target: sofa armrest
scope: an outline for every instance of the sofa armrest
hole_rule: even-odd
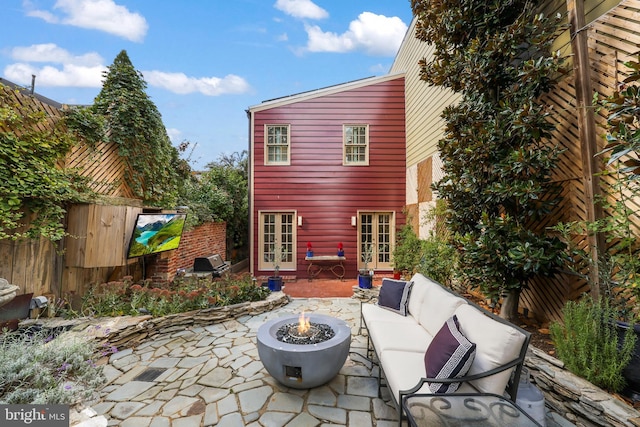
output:
[[[399,391],[400,402],[403,396],[417,393],[425,384],[432,383],[450,384],[451,383],[469,383],[475,380],[489,377],[517,366],[517,374],[518,378],[524,361],[523,358],[519,357],[511,361],[496,368],[483,372],[456,378],[430,378],[422,377],[415,386],[410,389]],[[516,396],[510,396],[509,397],[514,403],[516,399]]]

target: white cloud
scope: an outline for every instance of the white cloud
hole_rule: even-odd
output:
[[[31,82],[31,75],[36,75],[36,83],[38,86],[59,87],[102,87],[102,72],[106,70],[106,67],[100,65],[91,67],[68,64],[64,64],[61,70],[52,66],[36,67],[26,63],[16,63],[7,66],[4,70],[4,75],[10,80],[18,82]]]
[[[75,55],[53,43],[14,47],[10,52],[11,57],[18,62],[6,66],[4,73],[8,79],[23,83],[30,82],[32,74],[36,76],[38,86],[66,87],[102,87],[102,73],[107,70],[103,63],[103,59],[99,54],[92,52],[81,55]],[[58,68],[51,65],[36,66],[32,63],[42,63],[59,64]]]
[[[306,50],[312,52],[330,52],[343,53],[355,51],[362,51],[368,55],[379,56],[395,56],[407,30],[407,26],[399,17],[387,17],[383,15],[377,15],[370,12],[364,12],[359,15],[358,19],[351,22],[348,31],[340,35],[332,32],[323,32],[319,26],[307,25],[308,42]]]
[[[183,73],[169,73],[155,70],[142,72],[146,82],[150,85],[157,86],[175,93],[184,94],[198,92],[208,96],[217,96],[225,94],[239,94],[248,92],[251,86],[241,77],[231,74],[222,78],[214,77],[205,77],[197,78],[188,76]]]
[[[167,135],[168,135],[171,141],[175,143],[180,141],[181,139],[182,132],[178,129],[174,128],[166,128]]]
[[[87,53],[83,55],[75,55],[53,43],[16,47],[10,50],[11,57],[17,62],[5,67],[3,74],[10,80],[25,84],[31,81],[31,76],[36,75],[38,86],[71,87],[102,87],[103,74],[107,69],[101,56],[94,52]],[[245,79],[236,75],[230,74],[222,78],[214,77],[191,78],[183,73],[170,73],[154,70],[143,72],[144,79],[150,85],[162,88],[174,93],[185,94],[197,92],[209,96],[217,96],[227,94],[241,94],[250,91],[250,86]],[[33,63],[49,63],[38,67]]]
[[[148,25],[144,17],[140,14],[131,12],[125,7],[117,4],[112,0],[57,0],[52,11],[33,9],[30,1],[24,1],[24,5],[27,10],[27,15],[42,19],[49,23],[56,24],[62,24],[103,31],[129,40],[138,42],[142,41],[148,29]],[[55,14],[59,10],[61,14]]]
[[[45,62],[80,65],[85,66],[94,66],[101,65],[104,61],[102,57],[97,53],[93,52],[78,56],[75,56],[66,50],[52,43],[45,44],[37,44],[29,46],[17,47],[13,48],[10,53],[14,60],[26,62]]]
[[[329,16],[328,12],[315,4],[310,0],[277,0],[274,6],[277,9],[287,14],[296,18],[323,19]]]

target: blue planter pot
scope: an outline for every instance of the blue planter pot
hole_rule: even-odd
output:
[[[282,278],[280,277],[268,277],[268,286],[271,291],[281,291],[282,287]]]
[[[360,288],[367,289],[371,289],[372,287],[372,283],[373,277],[369,275],[358,275],[358,284]]]

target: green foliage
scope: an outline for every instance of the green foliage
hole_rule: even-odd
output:
[[[422,257],[422,247],[421,242],[410,224],[406,224],[397,232],[395,246],[392,255],[392,264],[395,270],[401,272],[405,272],[411,275],[416,271]]]
[[[445,241],[432,234],[426,239],[422,241],[422,247],[421,251],[422,255],[418,269],[419,272],[433,279],[444,286],[451,288],[456,275],[457,267],[457,254],[454,248]]]
[[[534,4],[526,1],[495,1],[486,3],[469,0],[460,2],[412,0],[412,8],[418,19],[416,34],[419,39],[434,45],[434,59],[430,62],[421,61],[421,78],[429,83],[444,86],[460,92],[462,96],[458,104],[449,107],[442,113],[446,121],[445,135],[438,145],[443,164],[444,177],[433,187],[447,203],[447,223],[452,232],[453,243],[459,252],[460,271],[471,283],[478,284],[490,295],[501,295],[522,289],[535,274],[551,274],[560,263],[563,245],[559,239],[547,235],[535,227],[559,200],[559,190],[549,179],[560,151],[545,142],[554,126],[549,119],[551,109],[537,101],[542,94],[552,89],[561,70],[562,58],[549,52],[561,26],[561,18],[549,19],[534,12]]]
[[[93,341],[79,338],[59,337],[55,339],[46,331],[28,331],[21,330],[0,335],[0,404],[75,404],[92,397],[93,392],[105,382],[101,367],[95,366],[94,359],[118,350],[108,348],[103,354]]]
[[[146,202],[165,207],[174,207],[177,196],[179,180],[184,179],[189,175],[190,169],[184,160],[180,159],[176,148],[172,146],[158,110],[146,93],[146,84],[141,73],[134,68],[126,52],[122,50],[104,75],[103,87],[90,108],[93,113],[104,118],[104,134],[108,141],[118,144],[118,154],[127,159],[128,167],[125,173],[125,181],[131,187],[135,194]]]
[[[442,218],[446,215],[447,209],[447,204],[443,199],[437,199],[433,207],[428,210],[424,218],[431,228],[429,235],[426,239],[422,240],[421,254],[422,254],[418,270],[421,273],[448,287],[453,288],[453,283],[457,276],[458,260],[457,250],[450,244],[451,234],[443,223]]]
[[[624,64],[631,70],[631,74],[624,81],[625,85],[611,96],[604,100],[603,105],[609,112],[608,120],[609,130],[607,137],[607,145],[601,154],[609,154],[608,165],[617,164],[621,173],[625,175],[625,179],[635,190],[634,194],[638,195],[638,185],[640,178],[640,84],[640,62],[629,61]]]
[[[555,322],[550,325],[551,337],[555,345],[559,359],[563,361],[568,370],[598,386],[614,392],[620,391],[624,387],[625,382],[622,372],[631,359],[634,349],[636,337],[632,328],[628,328],[620,341],[616,328],[616,311],[610,306],[606,300],[595,301],[589,296],[585,296],[579,302],[569,301],[563,309],[563,317],[564,323]]]
[[[0,166],[0,239],[12,239],[45,237],[53,241],[60,240],[65,234],[63,222],[68,203],[88,200],[92,195],[87,186],[87,180],[79,175],[76,170],[59,168],[57,164],[64,159],[66,155],[77,142],[76,136],[67,128],[65,119],[51,121],[44,111],[35,111],[26,103],[22,104],[16,101],[9,87],[0,85]],[[25,215],[33,215],[34,219],[28,222]]]
[[[268,288],[257,286],[248,274],[240,277],[227,276],[223,278],[212,280],[205,280],[197,278],[176,278],[172,284],[166,288],[156,287],[150,287],[148,283],[134,284],[129,276],[120,281],[104,283],[91,286],[83,298],[82,303],[81,315],[88,315],[97,317],[106,316],[139,315],[145,312],[157,317],[212,307],[217,307],[251,301],[257,301],[265,299],[269,292]]]
[[[189,206],[189,223],[194,225],[209,221],[225,221],[227,225],[227,235],[231,243],[230,247],[240,247],[246,244],[248,240],[248,161],[247,150],[229,155],[221,155],[217,161],[206,165],[209,169],[198,176],[185,180],[178,199],[178,204]]]

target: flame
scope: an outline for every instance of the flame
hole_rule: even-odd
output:
[[[299,317],[298,328],[298,333],[302,335],[306,333],[310,328],[310,322],[309,318],[304,316],[304,312],[302,312]]]

